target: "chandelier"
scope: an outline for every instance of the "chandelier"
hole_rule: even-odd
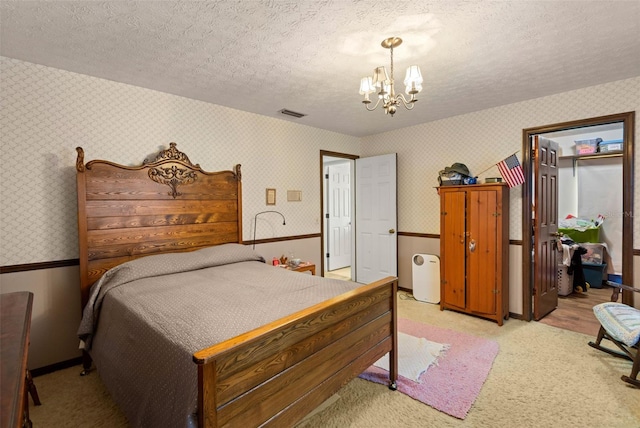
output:
[[[417,101],[416,94],[422,90],[422,78],[420,68],[414,64],[407,69],[404,81],[406,89],[406,94],[411,96],[407,100],[403,93],[395,94],[394,77],[393,50],[402,43],[402,39],[398,37],[391,37],[382,41],[381,46],[390,50],[391,64],[389,77],[384,66],[375,68],[373,76],[365,77],[361,79],[360,89],[359,93],[364,96],[363,102],[367,110],[371,111],[375,110],[382,101],[382,106],[386,114],[393,116],[396,112],[398,106],[402,104],[406,109],[411,110]],[[371,101],[368,95],[377,91],[378,99],[374,106],[370,107]]]

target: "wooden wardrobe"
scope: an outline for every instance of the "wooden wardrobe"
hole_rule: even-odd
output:
[[[509,262],[509,188],[505,183],[452,186],[439,186],[441,205],[440,259],[441,263],[441,295],[440,310],[449,309],[495,320],[500,325],[508,318]]]

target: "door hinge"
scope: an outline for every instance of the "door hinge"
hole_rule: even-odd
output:
[[[494,217],[498,217],[502,214],[500,212],[496,212],[492,214]]]
[[[534,286],[532,294],[533,296],[537,295],[537,290]]]
[[[325,218],[329,219],[329,213],[326,213],[325,216]]]
[[[325,179],[329,179],[329,174],[325,174]]]
[[[330,253],[326,253],[326,258],[329,258],[330,257]]]
[[[493,289],[495,290],[492,290],[493,294],[497,294],[496,295],[500,293],[501,292],[497,289]]]

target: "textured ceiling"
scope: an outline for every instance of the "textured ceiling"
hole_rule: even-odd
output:
[[[0,55],[152,89],[356,136],[369,135],[487,108],[640,75],[640,1],[482,1],[475,0],[365,1],[330,0],[314,1],[247,1],[0,1]],[[382,40],[393,35],[404,39],[404,43],[394,50],[396,80],[402,82],[407,65],[420,65],[424,79],[423,90],[413,112],[400,109],[394,117],[384,115],[383,111],[366,112],[358,92],[360,77],[371,74],[375,66],[384,65],[389,70],[389,51],[379,46]],[[309,114],[301,119],[292,119],[277,112],[283,108]]]

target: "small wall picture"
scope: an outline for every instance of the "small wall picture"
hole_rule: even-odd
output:
[[[274,188],[267,188],[266,191],[266,205],[276,205],[276,189]]]

